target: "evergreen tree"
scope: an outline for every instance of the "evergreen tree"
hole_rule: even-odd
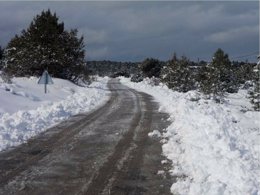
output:
[[[8,74],[18,76],[32,76],[30,75],[40,76],[44,69],[48,69],[48,71],[52,76],[76,81],[79,77],[79,75],[83,73],[85,69],[84,52],[84,46],[83,37],[79,38],[77,36],[77,30],[68,31],[64,30],[64,23],[59,21],[59,20],[55,13],[53,15],[49,9],[48,11],[44,11],[35,17],[27,30],[23,30],[20,36],[17,35],[8,43],[6,51],[4,55],[6,63],[4,69]]]
[[[0,60],[2,60],[3,56],[3,50],[1,46],[0,47]]]
[[[257,64],[254,68],[254,72],[253,79],[254,86],[253,91],[249,92],[251,101],[252,105],[253,103],[253,107],[256,111],[260,111],[260,57],[259,55],[258,60],[259,60]]]
[[[191,61],[190,63],[189,59],[184,56],[181,57],[181,59],[178,59],[176,53],[174,53],[174,55],[172,59],[163,67],[161,75],[162,81],[166,83],[168,87],[180,92],[186,92],[190,90],[194,89],[195,85],[194,77],[193,76],[190,69]]]
[[[245,84],[246,81],[251,81],[254,76],[254,70],[253,72],[255,64],[247,62],[233,62],[232,64],[233,68],[233,72],[235,73],[238,85],[239,84]]]
[[[199,74],[200,80],[199,79],[200,85],[200,90],[206,94],[212,94],[215,100],[219,100],[218,99],[223,97],[225,92],[234,92],[234,86],[237,86],[236,81],[236,79],[234,73],[232,73],[232,68],[231,63],[229,59],[228,54],[225,54],[223,50],[219,49],[215,52],[215,53],[213,57],[212,62],[202,67]]]
[[[160,61],[156,59],[150,58],[145,59],[140,65],[139,68],[140,68],[142,72],[145,77],[149,77],[150,78],[154,76],[155,77],[159,77],[160,75],[161,68],[162,66]]]
[[[199,84],[198,88],[204,93],[206,94],[210,94],[211,93],[211,89],[212,83],[208,83],[206,82],[210,80],[210,71],[209,64],[207,63],[203,64],[202,65],[198,73],[196,79]]]
[[[1,46],[0,47],[0,71],[2,69],[3,63],[2,59],[3,57],[3,50]]]

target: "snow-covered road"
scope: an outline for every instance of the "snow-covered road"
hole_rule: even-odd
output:
[[[168,173],[169,162],[161,155],[162,151],[161,144],[156,136],[148,135],[151,131],[156,130],[162,134],[168,123],[166,120],[169,116],[166,114],[158,111],[158,104],[154,102],[153,97],[145,93],[141,93],[122,85],[116,80],[111,80],[108,85],[112,92],[111,97],[104,106],[88,114],[83,114],[77,115],[42,133],[40,136],[30,140],[27,144],[23,144],[10,151],[0,153],[0,194],[46,194],[50,195],[63,194],[86,194],[90,195],[107,194],[119,195],[123,194],[166,195],[170,195],[170,188],[172,180]]]
[[[48,94],[44,95],[42,87],[35,85],[38,79],[34,78],[27,79],[19,78],[14,80],[13,84],[0,83],[1,102],[0,119],[0,150],[18,145],[39,134],[51,126],[76,114],[93,110],[107,102],[102,108],[90,115],[80,115],[73,117],[48,131],[38,138],[14,150],[13,156],[5,152],[0,156],[2,192],[6,193],[20,188],[24,192],[49,189],[48,195],[62,188],[67,193],[78,191],[80,186],[82,191],[92,193],[100,187],[103,192],[113,190],[114,194],[119,193],[142,192],[150,194],[167,194],[170,187],[173,194],[190,195],[260,195],[260,113],[253,111],[245,90],[241,90],[237,93],[228,95],[224,103],[218,104],[211,100],[205,98],[198,91],[190,91],[186,93],[179,93],[168,89],[165,85],[153,86],[150,80],[146,80],[140,83],[132,83],[129,79],[121,78],[122,83],[141,92],[137,92],[118,84],[110,85],[112,93],[120,94],[108,101],[109,93],[106,84],[109,79],[100,79],[87,88],[77,87],[67,81],[55,79],[56,85],[50,86]],[[68,180],[64,181],[68,188],[53,182],[51,178],[61,179],[60,175]],[[42,181],[51,188],[38,188]],[[160,103],[160,108],[154,103],[152,97],[146,94],[154,96],[156,101]],[[164,159],[161,152],[169,158]],[[70,178],[77,183],[71,184]],[[86,164],[83,159],[90,159]],[[172,182],[172,178],[176,178],[176,182]],[[11,183],[5,186],[10,179]],[[158,112],[158,110],[169,114]],[[172,162],[171,167],[168,160]]]

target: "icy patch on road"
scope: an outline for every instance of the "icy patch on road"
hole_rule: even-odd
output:
[[[79,87],[68,81],[60,79],[54,79],[54,85],[48,86],[49,90],[48,94],[43,94],[43,85],[37,85],[38,78],[32,77],[30,78],[15,78],[13,84],[7,84],[0,80],[0,95],[1,93],[0,102],[0,151],[1,151],[9,147],[15,146],[25,142],[30,138],[37,135],[48,128],[76,114],[90,111],[103,104],[107,101],[109,97],[106,85],[109,78],[99,78],[98,81],[94,82],[88,87]]]
[[[139,83],[133,83],[125,78],[121,78],[122,83],[137,90],[145,92],[154,96],[161,106],[161,110],[170,113],[172,124],[167,128],[167,132],[162,135],[163,152],[173,163],[171,174],[177,177],[177,182],[172,185],[171,190],[173,194],[188,195],[260,195],[260,112],[256,112],[252,110],[251,105],[247,97],[247,91],[241,90],[237,93],[229,95],[223,104],[218,104],[211,100],[205,99],[202,94],[195,91],[190,91],[186,93],[179,93],[171,90],[161,83],[159,86],[151,86],[149,80],[145,80]]]

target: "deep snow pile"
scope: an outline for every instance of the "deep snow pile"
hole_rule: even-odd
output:
[[[79,87],[66,80],[58,79],[53,79],[55,85],[48,85],[48,93],[44,94],[43,85],[37,85],[38,78],[34,77],[30,78],[14,78],[12,84],[8,84],[0,80],[0,151],[12,146],[15,146],[23,142],[45,130],[47,128],[73,115],[83,112],[89,111],[99,106],[108,100],[108,91],[106,85],[108,78],[102,79],[100,78],[87,87]]]
[[[160,103],[162,109],[170,114],[172,123],[162,136],[163,148],[164,153],[173,163],[171,174],[178,177],[177,182],[172,185],[171,190],[173,194],[190,195],[260,195],[260,113],[252,110],[249,100],[246,97],[248,92],[241,90],[236,94],[229,95],[224,104],[218,104],[211,100],[203,99],[201,94],[195,91],[184,93],[174,92],[161,84],[158,86],[151,86],[148,80],[138,83],[133,83],[125,78],[121,78],[122,83],[138,90],[143,91],[154,96],[156,100]]]

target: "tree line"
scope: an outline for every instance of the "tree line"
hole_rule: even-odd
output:
[[[207,97],[212,98],[217,102],[221,102],[227,93],[236,93],[241,86],[248,89],[250,98],[255,110],[260,110],[260,83],[259,74],[260,66],[254,63],[230,61],[229,57],[220,47],[214,54],[211,62],[199,61],[201,62],[193,62],[184,56],[178,57],[175,52],[173,56],[168,62],[162,62],[156,59],[150,58],[146,59],[138,65],[143,74],[133,76],[131,80],[137,82],[141,81],[143,77],[156,78],[167,85],[171,89],[181,92],[187,92],[191,90],[198,90],[205,94]]]
[[[106,60],[102,60],[104,61],[87,61],[88,74],[92,75],[107,76],[112,77],[123,76],[130,77],[131,74],[136,74],[140,71],[138,67],[139,62],[121,62]]]

